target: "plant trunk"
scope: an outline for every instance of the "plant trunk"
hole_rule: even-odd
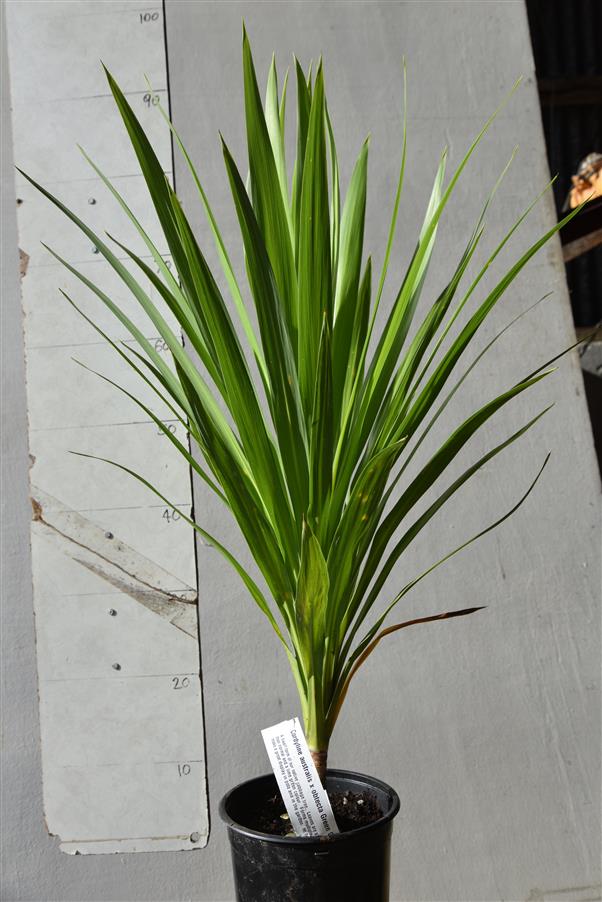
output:
[[[318,750],[310,749],[311,754],[313,761],[318,773],[318,775],[323,786],[325,786],[325,783],[327,767],[328,749]]]

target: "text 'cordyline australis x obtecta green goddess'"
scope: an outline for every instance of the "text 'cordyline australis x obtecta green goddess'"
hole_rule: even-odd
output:
[[[296,157],[290,180],[285,159],[285,119],[288,77],[279,91],[275,63],[270,66],[265,102],[261,99],[248,40],[242,35],[249,189],[224,141],[223,155],[244,246],[249,297],[254,305],[256,327],[199,176],[172,126],[175,140],[191,170],[215,243],[238,323],[234,321],[180,203],[124,94],[108,71],[106,76],[153,201],[174,268],[170,268],[131,209],[94,161],[85,156],[133,224],[148,250],[147,262],[115,239],[103,240],[47,190],[26,176],[86,234],[140,305],[171,353],[171,366],[116,301],[64,259],[51,251],[126,327],[138,348],[114,341],[89,319],[90,323],[187,429],[199,461],[146,404],[106,375],[102,376],[140,407],[231,512],[240,527],[267,587],[267,594],[235,557],[199,523],[188,522],[232,564],[282,643],[298,688],[308,741],[321,775],[325,773],[329,740],[353,675],[384,636],[411,624],[471,613],[476,607],[385,626],[386,620],[407,592],[437,566],[504,521],[524,502],[542,473],[545,461],[529,485],[518,488],[510,510],[406,584],[375,613],[382,589],[397,560],[443,506],[470,477],[533,426],[545,410],[471,464],[444,489],[438,482],[473,435],[505,404],[550,373],[550,360],[466,417],[410,479],[407,469],[432,427],[472,369],[512,323],[507,324],[467,365],[463,356],[487,316],[528,261],[577,210],[535,242],[479,302],[476,291],[487,270],[531,209],[532,203],[466,285],[464,277],[482,238],[486,213],[501,176],[492,189],[450,279],[412,328],[442,213],[492,117],[477,136],[445,188],[446,152],[442,155],[414,253],[377,338],[375,328],[396,229],[406,158],[405,111],[399,176],[382,268],[373,276],[371,258],[363,259],[369,141],[362,146],[343,201],[340,194],[336,144],[325,96],[322,62],[307,75],[295,60],[297,121]],[[186,349],[165,320],[166,306],[176,318],[185,337]],[[159,486],[151,486],[141,474],[115,462],[166,502]],[[427,508],[413,515],[417,503],[437,484]],[[463,310],[462,321],[443,345]]]

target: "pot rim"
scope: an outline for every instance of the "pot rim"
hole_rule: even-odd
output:
[[[262,781],[276,781],[275,775],[271,772],[239,783],[224,795],[219,804],[219,815],[227,827],[238,834],[261,840],[265,842],[278,843],[286,845],[321,845],[344,841],[379,828],[392,821],[399,811],[400,803],[398,794],[391,786],[377,778],[357,772],[334,768],[327,768],[327,777],[346,778],[354,782],[365,782],[368,787],[378,789],[390,795],[390,805],[388,811],[379,819],[361,827],[330,836],[308,837],[295,836],[287,837],[261,832],[245,826],[232,819],[227,810],[228,803],[234,794],[252,784]]]

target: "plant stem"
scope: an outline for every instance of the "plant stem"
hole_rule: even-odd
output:
[[[325,786],[325,782],[327,766],[328,748],[320,750],[310,749],[311,754],[313,761],[318,773],[318,775],[323,786]]]

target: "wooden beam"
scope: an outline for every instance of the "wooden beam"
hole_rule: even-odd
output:
[[[593,76],[585,76],[562,78],[544,78],[538,79],[538,89],[542,106],[583,106],[600,105],[602,96],[602,76],[595,75]]]
[[[598,246],[602,243],[602,229],[599,229],[586,235],[563,246],[563,258],[565,263],[570,261],[580,256]]]

